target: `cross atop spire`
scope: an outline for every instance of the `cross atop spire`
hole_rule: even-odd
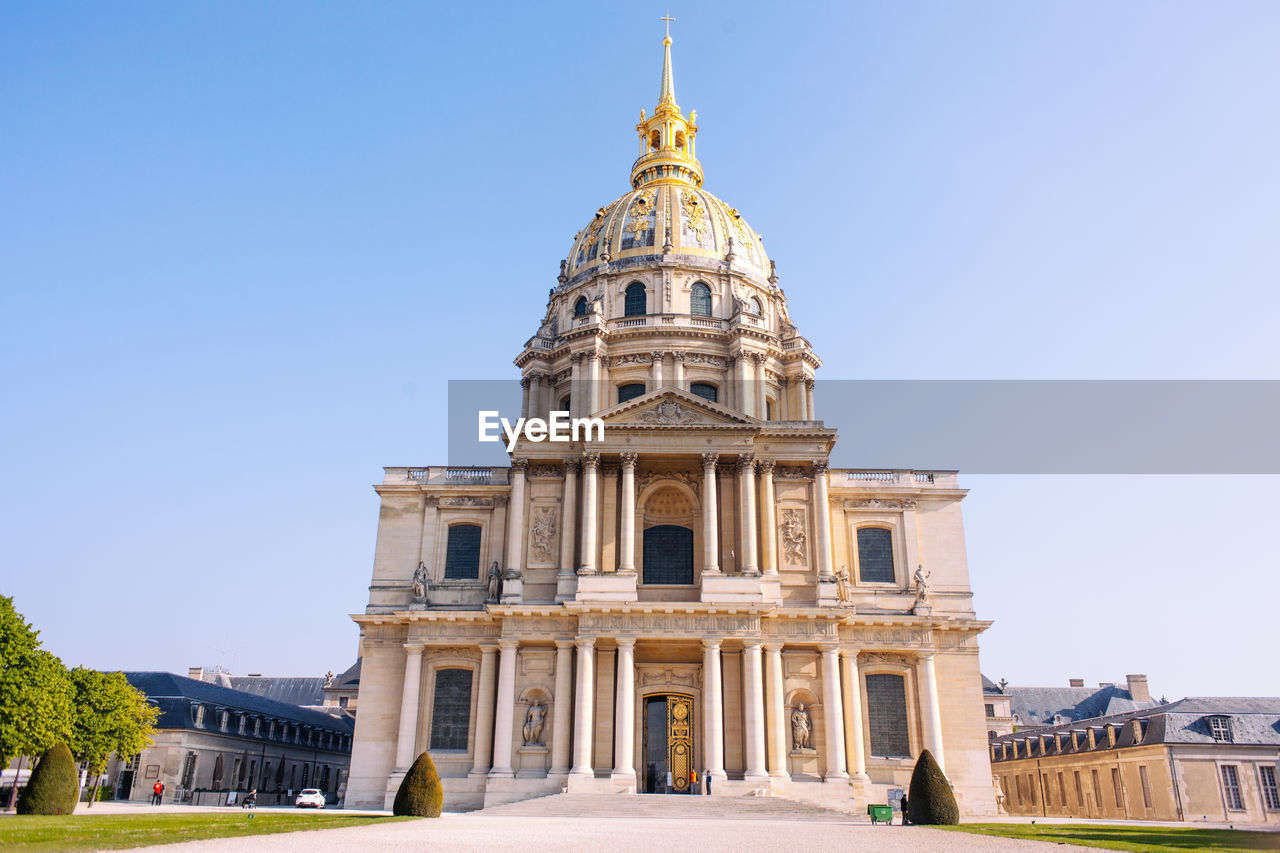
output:
[[[669,24],[675,20],[674,18],[669,16],[669,10],[667,16],[660,17],[660,20],[666,22],[666,30],[665,35],[666,39],[670,39]]]
[[[666,25],[666,34],[663,41],[664,47],[664,57],[660,87],[659,106],[669,104],[675,106],[674,84],[671,57],[671,46],[672,42],[669,32],[670,22],[676,20],[668,15],[660,18]]]

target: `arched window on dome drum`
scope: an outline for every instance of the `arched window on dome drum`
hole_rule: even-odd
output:
[[[864,583],[893,583],[895,579],[891,531],[885,528],[871,527],[864,527],[857,530],[858,565],[859,580]]]
[[[574,304],[573,313],[575,317],[585,316],[587,312],[587,301],[585,297],[579,297]]]
[[[644,383],[630,383],[618,386],[618,403],[623,403],[641,396],[645,393],[646,387]]]
[[[757,316],[763,316],[763,307],[761,301],[756,297],[752,297],[751,301],[752,307],[752,313]]]
[[[449,579],[460,579],[475,580],[479,579],[479,561],[481,537],[481,527],[473,524],[455,524],[448,529],[444,578]]]
[[[710,287],[702,282],[695,282],[692,287],[691,292],[691,314],[695,316],[711,316],[712,308]]]
[[[625,289],[624,308],[624,316],[644,316],[647,312],[647,299],[644,285],[639,282],[633,282]]]
[[[690,389],[691,393],[708,401],[713,403],[718,402],[718,387],[712,384],[696,382],[691,384]]]

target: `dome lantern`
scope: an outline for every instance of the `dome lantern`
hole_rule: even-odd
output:
[[[639,145],[639,156],[632,168],[631,183],[634,188],[660,181],[676,181],[700,187],[703,181],[702,168],[695,155],[696,111],[685,117],[675,99],[671,54],[671,41],[668,22],[668,32],[663,41],[664,53],[658,104],[650,118],[642,109],[640,122],[636,126]]]

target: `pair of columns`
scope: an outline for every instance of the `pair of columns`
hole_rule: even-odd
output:
[[[615,763],[610,777],[616,782],[633,785],[636,780],[634,760],[635,710],[633,698],[635,686],[635,638],[624,637],[617,640],[616,680],[616,701],[614,725],[614,751]],[[581,778],[594,778],[593,759],[593,747],[595,696],[595,637],[580,637],[575,640],[577,651],[577,677],[574,708],[573,764],[569,775]]]
[[[664,365],[666,355],[671,355],[673,362],[672,380],[669,384],[680,389],[684,389],[684,364],[685,354],[681,351],[669,352],[655,351],[650,354],[651,360],[651,372],[650,376],[651,384],[650,391],[655,391],[664,387]]]

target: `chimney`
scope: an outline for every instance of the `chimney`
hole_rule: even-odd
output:
[[[1148,678],[1146,674],[1130,674],[1126,676],[1128,685],[1128,689],[1134,701],[1150,701],[1151,697],[1148,684]]]
[[[188,673],[188,677],[195,680],[203,680],[204,671],[204,667],[189,667]]]
[[[1099,688],[1109,688],[1115,686],[1114,682],[1100,682],[1098,685]]]
[[[1069,681],[1069,687],[1084,687],[1084,680],[1081,678],[1070,678]]]

